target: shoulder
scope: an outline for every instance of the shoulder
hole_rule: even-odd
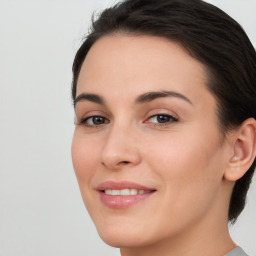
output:
[[[238,246],[231,251],[224,256],[248,256],[241,247]]]

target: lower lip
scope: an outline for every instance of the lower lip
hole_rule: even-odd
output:
[[[100,192],[100,198],[104,205],[105,205],[111,208],[122,209],[126,208],[144,200],[148,198],[152,195],[154,194],[154,192],[150,192],[150,193],[134,195],[122,196],[121,195],[117,196],[105,194],[104,192]]]

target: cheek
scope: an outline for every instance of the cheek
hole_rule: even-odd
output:
[[[91,140],[86,139],[86,136],[83,136],[79,131],[75,130],[73,138],[71,151],[72,155],[72,159],[74,168],[80,188],[88,186],[89,183],[94,172],[98,159],[97,160],[98,155],[97,153],[98,149],[97,147],[97,143],[93,143],[93,141]]]
[[[205,143],[205,138],[199,139],[200,137],[187,136],[185,135],[181,137],[176,134],[176,138],[173,137],[168,140],[159,141],[158,147],[151,148],[148,152],[148,167],[157,175],[157,179],[161,185],[159,189],[160,195],[158,203],[162,207],[155,207],[154,211],[159,220],[169,220],[168,225],[164,222],[158,222],[154,225],[162,227],[161,232],[167,234],[184,229],[189,225],[197,222],[209,213],[209,209],[213,206],[218,198],[218,192],[222,178],[221,172],[219,171],[221,154],[215,141],[207,141],[210,143]]]
[[[151,166],[162,180],[164,185],[163,189],[165,193],[179,203],[186,203],[197,200],[200,196],[201,200],[206,200],[214,195],[220,184],[222,179],[222,154],[220,148],[218,135],[208,134],[203,135],[191,130],[191,133],[178,133],[163,140],[158,140],[157,146],[151,149],[148,154],[148,165]]]

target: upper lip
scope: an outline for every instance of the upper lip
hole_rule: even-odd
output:
[[[97,190],[102,191],[109,189],[112,190],[132,189],[142,190],[147,191],[155,191],[156,189],[148,187],[145,186],[140,184],[129,181],[122,181],[118,182],[114,181],[106,181],[104,182],[103,182],[97,186]]]

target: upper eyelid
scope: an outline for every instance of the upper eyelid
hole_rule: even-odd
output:
[[[161,114],[157,114],[149,116],[143,123],[145,123],[149,125],[160,126],[169,126],[173,124],[173,122],[177,122],[178,120],[178,118],[176,118],[169,114],[164,114],[159,113]],[[100,115],[90,115],[92,116],[85,117],[81,119],[80,120],[77,124],[83,125],[89,128],[94,128],[98,127],[98,128],[102,126],[110,123],[110,120],[103,116],[99,116],[103,118],[105,118],[104,123],[100,124],[89,124],[88,125],[87,120],[94,117],[96,117]],[[161,116],[161,115],[170,117],[170,120],[166,122],[162,123],[161,122],[157,123],[152,122],[148,121],[150,119],[154,117]]]
[[[179,115],[174,111],[169,110],[165,108],[155,108],[157,109],[150,110],[147,112],[145,116],[147,119],[153,116],[160,115],[167,115],[172,117],[176,119],[179,119]]]
[[[109,119],[101,115],[89,115],[91,116],[81,118],[80,121],[81,122],[85,121],[91,118],[97,117],[101,117],[104,118],[104,119],[109,121]]]
[[[156,115],[152,115],[147,118],[146,121],[154,117],[161,116],[167,116],[171,118],[173,122],[174,121],[176,121],[180,120],[172,115],[168,114],[154,114]]]
[[[174,119],[179,119],[177,118],[173,115],[169,114],[161,113],[159,114],[152,115],[148,118],[150,118],[158,116],[167,116]]]
[[[80,116],[76,114],[75,116],[75,120],[74,121],[75,125],[82,124],[84,124],[88,119],[93,117],[100,116],[106,119],[109,119],[107,118],[103,115],[98,113],[96,114],[97,113],[93,114],[89,114],[89,112]]]
[[[113,120],[113,116],[111,113],[107,113],[104,111],[94,109],[96,110],[90,110],[86,111],[83,113],[79,114],[80,111],[76,112],[75,119],[75,123],[77,123],[83,120],[87,119],[91,117],[100,116],[110,121]],[[171,116],[173,119],[178,120],[180,118],[178,114],[173,111],[170,110],[165,108],[159,107],[160,108],[156,108],[148,110],[146,113],[141,115],[139,114],[140,118],[144,119],[143,122],[148,119],[154,116],[160,115],[164,115]]]
[[[77,119],[83,119],[95,116],[101,116],[105,118],[110,119],[110,115],[109,115],[106,113],[100,110],[92,110],[88,111],[83,111],[83,113],[81,114],[77,112],[75,114]]]
[[[76,125],[80,125],[88,128],[99,128],[106,124],[108,124],[110,121],[106,118],[102,116],[99,117],[101,117],[105,119],[103,123],[99,124],[90,124],[88,123],[88,119],[99,116],[99,115],[92,115],[87,117],[81,118],[77,123],[76,121]]]

